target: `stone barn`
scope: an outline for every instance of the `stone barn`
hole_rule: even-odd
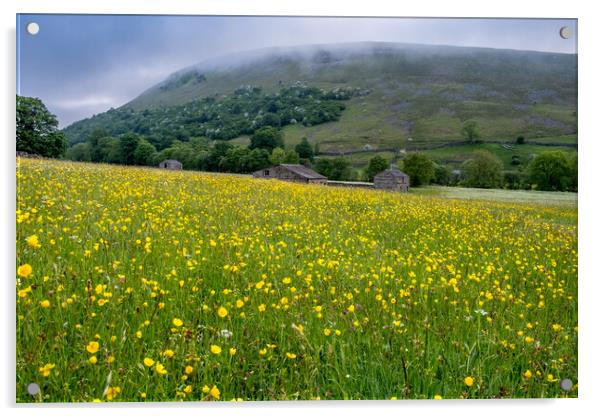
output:
[[[281,164],[276,166],[260,170],[253,173],[253,177],[257,178],[272,179],[278,179],[293,182],[319,184],[326,184],[328,179],[324,176],[300,164]]]
[[[408,175],[400,171],[396,167],[392,167],[389,169],[381,172],[374,177],[374,188],[401,192],[407,192],[409,189],[409,184],[410,180]]]
[[[182,170],[182,163],[176,160],[169,159],[163,161],[159,163],[159,168],[163,169],[174,170]]]

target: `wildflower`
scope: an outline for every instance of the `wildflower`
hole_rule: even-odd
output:
[[[554,324],[553,323],[552,328],[555,332],[558,332],[562,330],[562,326],[559,324]]]
[[[210,389],[207,385],[204,385],[202,388],[202,392],[206,394],[209,393]]]
[[[41,243],[40,243],[38,238],[37,235],[32,235],[28,237],[27,237],[26,241],[29,246],[35,249],[37,249],[41,247]]]
[[[32,267],[28,264],[24,264],[20,266],[19,266],[17,270],[17,274],[22,277],[26,278],[30,276],[32,272]]]
[[[55,368],[55,364],[49,363],[39,368],[40,375],[41,373],[43,377],[47,377],[51,374],[51,370]]]
[[[523,374],[523,375],[526,379],[530,379],[532,376],[532,372],[530,370],[526,370]]]
[[[221,305],[218,309],[217,313],[220,318],[225,318],[228,314],[228,313],[227,309],[222,306]]]
[[[260,304],[258,307],[259,312],[263,312],[267,309],[266,308],[265,304]]]
[[[442,400],[442,396],[438,394],[434,396],[434,400]]]
[[[353,313],[355,311],[355,307],[352,303],[352,305],[349,305],[347,309],[347,310],[349,313]]]
[[[161,375],[163,375],[167,374],[167,370],[165,369],[164,365],[160,363],[156,363],[155,367],[154,368],[155,372]]]
[[[326,327],[323,331],[324,335],[326,336],[330,336],[331,334],[331,330],[327,328]]]
[[[286,277],[282,279],[282,282],[287,285],[291,283],[291,279],[290,277]]]
[[[473,386],[474,382],[474,379],[472,377],[468,376],[464,378],[464,382],[466,386],[470,387]]]
[[[288,352],[286,354],[287,358],[291,359],[295,359],[297,357],[296,354]]]
[[[183,325],[183,321],[181,319],[175,318],[172,321],[173,325],[176,327],[181,327]]]
[[[553,375],[552,374],[548,374],[547,377],[547,381],[551,383],[558,381],[558,379],[555,379]]]
[[[232,336],[232,332],[226,329],[222,329],[224,330],[221,330],[219,336],[224,338],[227,339],[228,339]]]
[[[99,343],[96,341],[91,341],[87,344],[86,349],[89,353],[94,354],[99,350]]]
[[[244,306],[244,302],[242,300],[238,299],[236,302],[236,307],[238,308],[242,308]]]
[[[50,306],[51,305],[49,300],[44,300],[40,301],[40,306],[43,308],[49,308]]]
[[[186,375],[190,375],[193,371],[195,369],[191,366],[186,366],[184,371]]]
[[[172,358],[175,354],[174,350],[168,349],[164,351],[163,351],[162,355],[167,358]]]
[[[31,286],[29,286],[26,288],[18,290],[18,295],[20,298],[24,298],[28,295],[27,294],[31,292]]]
[[[152,358],[146,357],[145,357],[143,361],[144,365],[150,368],[151,367],[153,366],[155,362]]]
[[[234,356],[236,354],[237,350],[237,349],[233,347],[229,349],[229,354],[230,356]]]
[[[95,365],[97,362],[98,361],[96,355],[92,355],[88,360],[91,364]]]
[[[192,389],[193,390],[191,385],[187,385],[183,390],[186,394],[188,394],[192,393]]]
[[[533,342],[534,340],[535,339],[529,336],[526,336],[525,339],[525,343],[527,343],[528,344]]]
[[[264,355],[267,353],[267,348],[264,348],[259,350],[259,354],[263,356]]]
[[[121,392],[121,388],[119,387],[109,387],[106,392],[106,394],[107,400],[111,401]]]
[[[214,385],[210,390],[209,392],[212,397],[219,400],[220,396],[220,390]]]
[[[136,335],[137,338],[142,338],[142,332],[139,330],[138,330],[135,335]]]
[[[211,345],[210,349],[211,353],[216,354],[216,355],[221,353],[222,351],[221,347],[216,345]]]

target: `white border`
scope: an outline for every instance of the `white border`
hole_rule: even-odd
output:
[[[22,0],[16,3],[1,3],[3,32],[2,77],[4,95],[0,101],[0,113],[4,134],[0,141],[3,200],[2,229],[6,230],[1,241],[3,296],[3,318],[0,323],[4,341],[0,344],[2,404],[6,413],[28,414],[95,415],[125,410],[120,405],[84,406],[16,407],[14,389],[14,304],[14,236],[15,178],[14,174],[15,76],[15,13],[64,13],[260,15],[363,16],[463,17],[512,17],[579,18],[579,114],[580,146],[579,150],[580,178],[579,211],[579,325],[580,329],[579,358],[579,399],[565,400],[460,401],[341,402],[295,403],[286,402],[198,405],[163,404],[159,405],[131,405],[126,410],[130,414],[161,415],[167,412],[182,414],[230,414],[279,415],[283,413],[304,414],[308,412],[329,413],[335,412],[363,414],[373,409],[384,413],[417,412],[431,414],[464,415],[468,412],[479,414],[505,415],[511,412],[538,414],[590,414],[597,407],[601,384],[599,318],[602,274],[597,260],[600,223],[597,207],[599,160],[601,156],[602,130],[597,122],[601,117],[600,99],[602,95],[599,79],[602,69],[600,63],[601,15],[595,9],[596,2],[507,0],[494,2],[465,0],[443,1],[426,0],[402,2],[374,0],[361,2],[312,0],[301,1],[267,0],[241,0],[217,1],[189,0],[100,0],[96,1],[38,0]]]

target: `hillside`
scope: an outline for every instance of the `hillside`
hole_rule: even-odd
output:
[[[218,103],[231,98],[237,88],[247,86],[260,87],[264,94],[277,94],[280,90],[300,83],[330,91],[344,86],[365,91],[346,100],[340,118],[313,125],[304,122],[284,126],[285,143],[290,146],[307,136],[311,143],[320,143],[321,152],[348,152],[366,148],[371,151],[385,151],[391,155],[398,149],[416,149],[462,140],[460,130],[463,122],[469,119],[478,121],[483,141],[512,141],[520,134],[529,141],[553,142],[557,145],[576,145],[576,99],[577,55],[510,50],[365,42],[361,43],[277,48],[249,52],[210,61],[179,71],[122,107],[73,124],[64,130],[71,143],[83,141],[93,128],[102,127],[112,134],[123,133],[114,129],[115,121],[137,117],[139,121],[135,126],[144,126],[145,118],[159,111],[166,112],[200,99],[213,99]],[[163,134],[148,126],[137,131],[148,136]],[[171,133],[182,140],[188,139],[184,133]],[[244,134],[233,142],[246,143]],[[154,142],[165,142],[165,138],[156,138]],[[563,141],[554,138],[565,135]]]

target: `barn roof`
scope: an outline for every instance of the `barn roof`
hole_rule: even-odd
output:
[[[376,175],[377,176],[385,175],[390,176],[396,178],[409,177],[408,175],[401,171],[397,169],[392,168],[387,170],[383,171]]]
[[[308,179],[326,179],[326,177],[302,165],[298,164],[281,164],[279,165],[290,171],[296,173],[296,174]]]

